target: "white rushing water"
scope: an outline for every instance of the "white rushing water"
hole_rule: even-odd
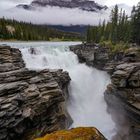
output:
[[[111,118],[111,117],[107,112],[107,106],[104,100],[104,96],[103,94],[106,88],[106,87],[110,82],[110,78],[108,74],[102,71],[89,67],[84,64],[80,64],[77,57],[74,53],[69,51],[68,46],[72,45],[77,43],[67,42],[45,43],[36,43],[30,42],[32,43],[17,43],[9,44],[15,47],[20,47],[21,53],[22,51],[23,58],[26,64],[26,67],[30,69],[46,69],[44,68],[58,69],[60,68],[66,70],[64,71],[68,71],[71,78],[72,79],[69,87],[70,97],[67,108],[74,122],[71,127],[86,126],[94,126],[97,128],[110,140],[115,133],[115,125]],[[36,52],[36,54],[31,54],[29,50],[29,46],[35,48]]]

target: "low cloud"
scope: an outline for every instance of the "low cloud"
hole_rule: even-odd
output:
[[[17,4],[25,3],[29,3],[33,0],[21,0],[23,1],[17,0],[1,0],[0,3],[0,17],[4,17],[14,19],[21,21],[32,22],[32,23],[41,24],[61,25],[95,25],[99,24],[99,21],[103,21],[104,19],[109,20],[110,9],[109,9],[105,11],[91,12],[83,11],[79,9],[73,9],[65,8],[53,7],[37,8],[37,10],[35,10],[31,11],[18,8],[15,8]],[[105,0],[97,0],[97,2],[105,2]],[[130,7],[126,8],[129,9],[129,8]]]
[[[107,19],[108,19],[108,11],[92,12],[83,11],[78,9],[73,9],[54,7],[48,7],[39,9],[35,10],[31,11],[26,10],[17,8],[15,8],[8,10],[0,11],[0,17],[1,17],[5,16],[6,18],[17,19],[15,20],[30,22],[40,24],[45,24],[62,25],[68,25],[72,24],[75,25],[79,24],[86,25],[91,24],[89,25],[94,25],[98,24],[100,20]]]

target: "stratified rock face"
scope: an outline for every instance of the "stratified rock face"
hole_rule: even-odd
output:
[[[50,6],[54,7],[58,6],[56,7],[67,8],[76,8],[87,11],[95,11],[93,12],[98,11],[103,9],[106,10],[107,8],[107,6],[102,6],[98,4],[93,1],[87,0],[35,0],[30,4],[32,5],[22,5],[22,4],[17,6],[17,7],[32,10],[30,9],[34,9],[36,7],[43,7]]]
[[[95,67],[99,69],[104,69],[105,66],[108,61],[110,60],[109,55],[109,50],[106,48],[101,47],[95,44],[83,44],[75,46],[70,46],[70,50],[74,52],[76,54],[77,54],[78,57],[80,62],[83,62],[81,63],[85,62],[87,65]]]
[[[124,57],[121,62],[121,65],[119,62],[118,64],[114,69],[111,79],[111,85],[108,86],[105,96],[106,100],[109,104],[113,104],[113,98],[118,98],[122,104],[124,109],[125,110],[128,117],[135,123],[134,125],[137,129],[139,125],[140,126],[140,48],[131,48],[125,51],[127,52],[124,53]],[[140,136],[140,129],[139,127],[138,133],[139,131],[139,138]],[[137,128],[136,126],[137,124]]]
[[[33,71],[26,69],[22,58],[21,53],[18,49],[7,47],[9,46],[0,46],[0,140],[18,140],[22,138],[28,140],[40,136],[49,132],[66,128],[71,124],[71,120],[65,109],[64,105],[65,101],[65,97],[68,96],[68,92],[67,87],[69,83],[70,79],[68,73],[61,70],[55,70],[51,71],[47,70],[39,71]]]
[[[125,137],[125,139],[132,140],[139,140],[140,138],[140,62],[136,62],[138,63],[126,63],[118,65],[115,70],[112,76],[112,82],[108,87],[105,93],[105,98],[107,102],[111,108],[115,108],[118,112],[124,114],[126,117],[129,123],[129,130]]]
[[[9,48],[11,47],[0,46],[0,72],[6,72],[14,70],[19,70],[17,69],[24,68],[25,66],[25,65],[22,58],[20,51],[17,49]]]
[[[79,44],[81,45],[71,46],[70,45],[70,50],[74,52],[78,57],[80,62],[85,63],[90,66],[92,66],[102,70],[104,70],[111,74],[111,76],[117,66],[120,64],[127,63],[131,63],[140,62],[140,49],[137,47],[133,47],[129,49],[125,52],[119,51],[121,52],[113,53],[111,52],[109,48],[110,47],[103,47],[96,44]]]
[[[105,70],[111,74],[111,82],[110,86],[109,84],[105,93],[105,99],[108,104],[110,109],[112,110],[112,109],[118,112],[115,116],[116,118],[117,123],[120,123],[119,126],[120,131],[118,135],[120,135],[122,139],[127,140],[140,140],[140,48],[138,47],[134,47],[130,48],[124,52],[119,52],[116,54],[110,54],[109,50],[96,45],[96,44],[91,45],[85,44],[86,45],[71,46],[70,48],[74,53],[78,55],[80,62],[86,62],[86,65],[87,64],[102,70]],[[122,121],[127,121],[127,129],[124,135],[124,125],[120,120],[120,115],[118,114],[122,114],[124,117]],[[114,140],[116,140],[120,139],[121,138],[117,138]],[[119,116],[118,118],[116,117]]]
[[[37,140],[106,140],[104,136],[95,128],[74,128],[76,129],[66,130],[68,131],[64,130],[60,131],[52,133],[53,134],[49,134],[44,137],[36,139]]]

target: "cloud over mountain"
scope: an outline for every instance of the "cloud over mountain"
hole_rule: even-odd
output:
[[[13,18],[21,21],[25,21],[40,24],[44,24],[63,25],[72,25],[70,24],[77,25],[96,25],[100,22],[99,21],[106,19],[107,20],[109,19],[110,9],[106,10],[101,10],[97,12],[90,12],[81,10],[77,8],[72,9],[61,7],[49,7],[51,6],[41,8],[39,7],[35,10],[29,11],[31,10],[26,10],[18,8],[15,8],[16,5],[21,4],[28,4],[32,1],[30,0],[1,0],[0,3],[0,17],[6,16],[4,17],[9,18]],[[99,0],[100,2],[103,0]]]

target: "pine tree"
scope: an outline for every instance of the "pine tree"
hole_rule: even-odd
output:
[[[131,21],[132,29],[131,27],[132,31],[132,42],[139,44],[140,44],[140,29],[139,31],[140,27],[140,1],[136,7],[133,7],[132,13],[131,16],[132,20]]]
[[[91,28],[92,27],[88,26],[87,31],[87,42],[90,43],[91,43],[92,38],[91,40],[92,37],[91,34]]]
[[[111,12],[111,21],[112,25],[111,34],[111,39],[113,43],[115,43],[119,40],[117,40],[118,34],[118,26],[117,28],[118,24],[119,16],[118,11],[119,13],[118,7],[116,4],[115,7]]]
[[[9,39],[26,40],[49,40],[49,38],[57,38],[62,39],[63,36],[65,38],[63,39],[79,40],[81,39],[81,35],[77,33],[64,32],[59,30],[48,28],[48,26],[44,25],[35,25],[30,23],[20,22],[17,21],[13,19],[11,20],[3,18],[0,18],[0,39]],[[10,26],[14,29],[16,30],[11,33],[8,29],[8,26]]]
[[[98,26],[96,26],[88,28],[88,31],[87,38],[89,42],[94,42],[98,43],[104,41],[110,41],[115,44],[118,43],[122,42],[127,43],[135,43],[140,44],[140,1],[137,6],[132,8],[134,9],[132,11],[131,17],[128,17],[125,11],[122,10],[124,9],[119,10],[117,4],[111,12],[111,17],[109,22],[105,23],[105,21],[101,24],[100,22]]]

